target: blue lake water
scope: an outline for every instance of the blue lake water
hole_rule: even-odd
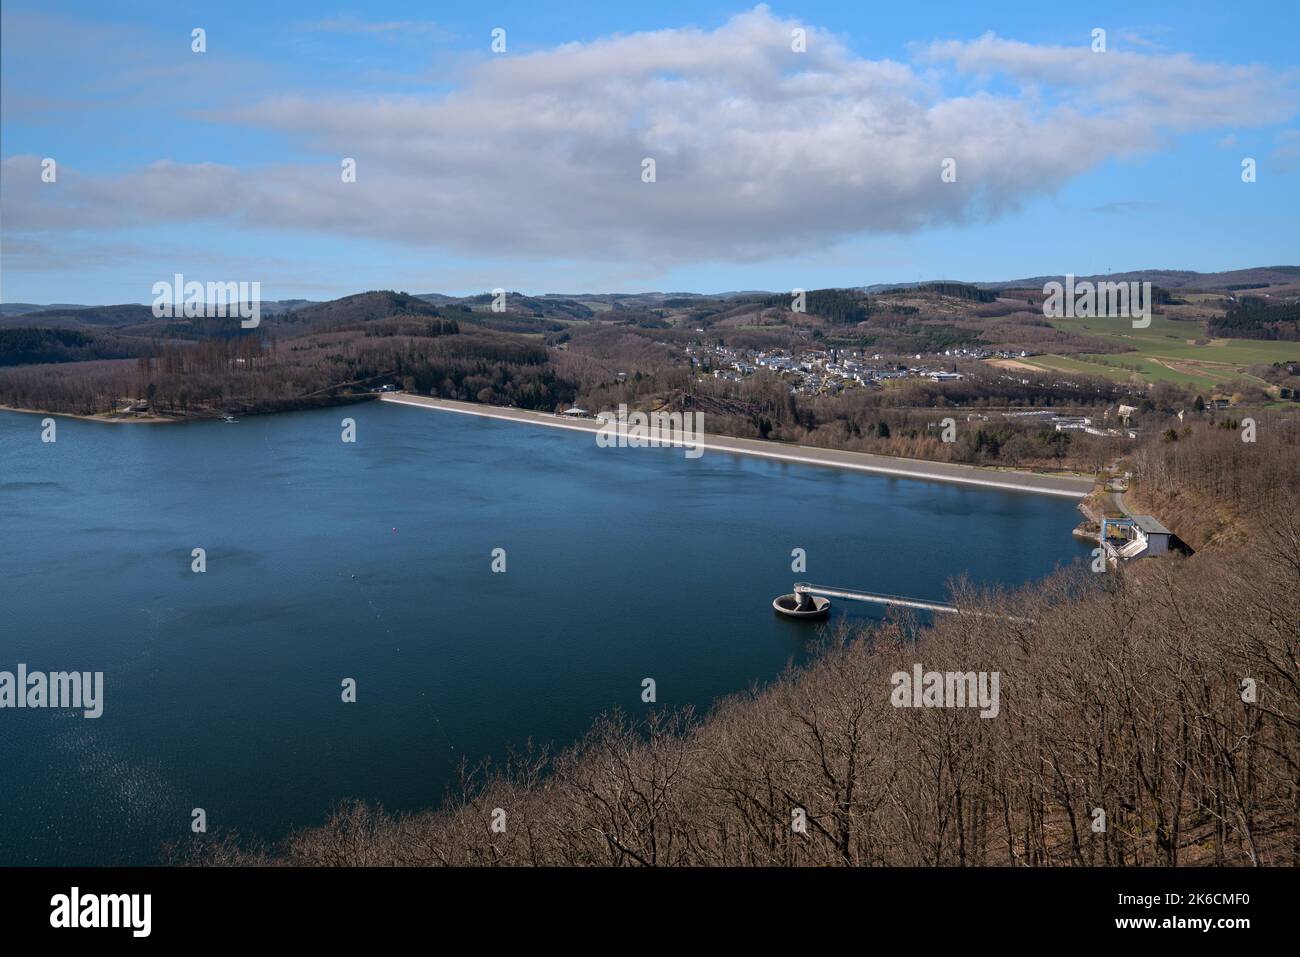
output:
[[[439,803],[462,755],[473,759],[533,740],[568,744],[603,710],[643,711],[642,678],[655,679],[659,706],[697,705],[772,678],[807,654],[816,628],[774,616],[770,602],[796,579],[939,599],[954,575],[986,583],[1035,580],[1087,553],[1069,534],[1078,517],[1072,499],[884,477],[707,451],[694,461],[674,449],[599,449],[587,434],[378,403],[337,409],[167,426],[111,425],[59,418],[56,443],[40,442],[40,417],[0,412],[0,671],[103,671],[103,717],[44,709],[0,709],[0,865],[149,863],[163,843],[188,838],[192,808],[205,808],[209,825],[274,839],[295,827],[319,824],[336,801],[355,796],[407,810]],[[835,613],[869,622],[875,611],[839,602]],[[340,441],[340,419],[357,420],[356,444]],[[794,547],[807,549],[807,573],[791,573]],[[357,680],[357,703],[341,702],[342,679]],[[195,547],[206,549],[207,572],[190,571]],[[490,570],[494,548],[506,549],[506,573]]]

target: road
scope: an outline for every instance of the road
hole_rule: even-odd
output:
[[[1090,493],[1095,485],[1092,477],[1039,474],[919,460],[708,434],[699,446],[705,449],[793,462],[911,478],[1046,494],[1079,499]],[[477,416],[593,433],[599,431],[602,423],[589,419],[565,419],[553,414],[398,393],[388,393],[381,396],[382,401]]]

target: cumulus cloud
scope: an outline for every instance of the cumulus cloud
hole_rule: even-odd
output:
[[[213,121],[278,131],[320,161],[247,167],[159,162],[114,178],[61,172],[58,190],[41,188],[34,156],[5,160],[4,216],[12,231],[107,230],[164,223],[223,223],[242,228],[320,231],[479,255],[549,259],[632,260],[663,267],[700,260],[751,261],[827,248],[854,235],[908,233],[931,226],[994,219],[1113,157],[1156,148],[1165,133],[1279,122],[1293,111],[1296,81],[1259,68],[1210,64],[1184,56],[1031,45],[990,36],[921,48],[916,64],[858,58],[831,33],[775,16],[761,6],[711,30],[675,29],[641,33],[492,58],[466,71],[454,91],[419,97],[372,98],[280,96],[210,115]],[[341,183],[338,162],[346,156],[357,160],[358,182]],[[807,53],[791,51],[791,30],[807,29]],[[656,160],[658,182],[642,183],[642,159]],[[941,163],[956,159],[957,182],[941,182]]]

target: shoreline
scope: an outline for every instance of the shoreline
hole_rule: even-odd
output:
[[[225,413],[209,411],[201,414],[194,413],[173,415],[152,414],[113,417],[103,414],[87,415],[38,409],[16,407],[0,404],[0,411],[43,416],[51,416],[75,419],[83,421],[113,424],[174,424],[190,422],[216,421],[224,417]],[[295,407],[291,406],[260,411],[239,413],[248,417],[279,414],[283,413],[344,406],[375,399],[381,393],[366,393],[337,401],[325,403],[316,403]]]
[[[1093,491],[1096,483],[1092,478],[1042,474],[893,457],[870,453],[791,445],[725,436],[708,436],[706,441],[698,443],[699,448],[803,464],[809,464],[907,478],[995,488],[1081,499]],[[553,414],[398,393],[380,395],[380,401],[527,424],[594,433],[602,426],[594,420],[563,420]]]
[[[112,418],[96,415],[89,415],[24,408],[0,405],[0,411],[43,416],[69,418],[85,421],[112,424],[167,424],[192,420],[185,417],[170,417],[149,415],[126,418]]]

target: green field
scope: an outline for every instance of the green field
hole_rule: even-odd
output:
[[[1199,322],[1174,320],[1162,315],[1153,315],[1150,327],[1135,330],[1130,319],[1100,318],[1051,319],[1053,326],[1064,331],[1105,338],[1122,344],[1135,351],[1111,354],[1085,354],[1070,357],[1054,355],[1035,356],[1021,361],[1040,369],[1101,376],[1121,381],[1137,378],[1149,383],[1164,381],[1207,391],[1215,391],[1243,377],[1262,387],[1263,381],[1247,375],[1244,371],[1251,365],[1294,360],[1300,361],[1300,343],[1237,339],[1204,339],[1204,325]]]
[[[1117,355],[1086,355],[1074,356],[1044,355],[1015,360],[1043,371],[1051,371],[1103,377],[1117,381],[1129,381],[1136,377],[1147,383],[1167,381],[1211,392],[1218,391],[1221,386],[1243,377],[1235,371],[1211,374],[1195,374],[1174,370],[1152,359],[1141,359],[1136,352]],[[1260,380],[1246,377],[1259,384]]]

